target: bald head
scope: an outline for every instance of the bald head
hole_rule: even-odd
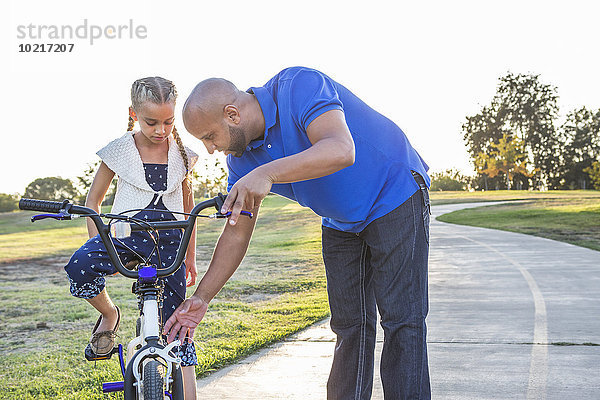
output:
[[[184,105],[183,112],[183,121],[187,131],[195,137],[203,141],[209,152],[219,151],[240,156],[249,142],[261,136],[264,131],[264,119],[261,108],[256,98],[252,94],[238,90],[234,84],[224,79],[218,78],[210,78],[199,83],[192,91]]]
[[[221,115],[225,106],[230,104],[235,105],[240,93],[236,86],[231,82],[221,78],[209,78],[197,84],[185,102],[183,110],[184,120],[190,113],[199,112],[212,117],[216,117]]]

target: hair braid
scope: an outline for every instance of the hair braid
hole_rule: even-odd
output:
[[[186,168],[186,173],[185,180],[191,189],[191,172],[189,168],[189,158],[181,139],[175,126],[174,126],[172,131],[173,137],[177,143],[178,149],[183,159],[185,168]]]
[[[129,118],[127,131],[130,132],[134,131],[133,130],[134,124],[135,123],[134,119],[133,119],[130,114]]]

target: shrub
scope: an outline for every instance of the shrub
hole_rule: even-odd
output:
[[[79,195],[71,180],[58,177],[47,177],[45,178],[39,178],[30,183],[27,187],[25,191],[24,197],[44,200],[59,201],[66,199],[74,199]]]
[[[595,189],[600,190],[600,161],[596,161],[592,163],[592,166],[587,168],[582,171],[586,172],[589,176],[591,181]]]
[[[462,175],[458,170],[450,169],[444,170],[446,171],[435,173],[431,173],[431,191],[463,191],[468,189],[470,185],[471,178],[465,175]]]
[[[9,212],[18,209],[18,203],[19,197],[16,195],[7,194],[3,193],[0,193],[0,212]]]

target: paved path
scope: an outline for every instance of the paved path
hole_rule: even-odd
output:
[[[433,399],[600,399],[600,332],[600,253],[571,245],[527,235],[440,223],[432,218],[430,262],[430,304],[428,345]],[[263,350],[239,363],[198,381],[198,399],[325,399],[325,387],[334,346],[334,336],[329,329],[328,321],[324,321],[282,342]],[[482,204],[433,206],[433,217],[458,209],[477,206]],[[373,399],[384,399],[377,371]],[[381,349],[382,335],[379,331],[377,348]]]

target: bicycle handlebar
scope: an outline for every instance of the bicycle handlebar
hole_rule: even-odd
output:
[[[19,208],[22,210],[76,214],[86,216],[92,219],[96,226],[110,258],[119,273],[129,278],[138,279],[138,271],[135,271],[126,269],[118,256],[115,246],[109,235],[109,225],[105,224],[99,214],[90,208],[74,205],[67,200],[59,202],[22,198],[19,202]],[[222,195],[202,202],[197,204],[190,213],[189,219],[182,221],[166,221],[148,222],[144,221],[144,225],[160,230],[173,229],[184,229],[184,233],[178,248],[176,258],[170,266],[166,268],[157,268],[157,276],[162,277],[172,275],[181,265],[185,257],[186,250],[190,240],[198,213],[203,210],[210,207],[214,207],[219,211],[226,196]],[[136,231],[147,230],[143,227],[136,224],[131,224],[132,231]]]
[[[66,204],[70,204],[67,200],[60,202],[41,200],[22,198],[19,202],[19,208],[22,210],[40,211],[43,212],[58,213],[61,209],[65,209]]]

